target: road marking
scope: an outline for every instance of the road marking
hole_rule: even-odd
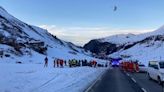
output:
[[[127,73],[126,74],[127,76],[131,76]]]
[[[143,92],[148,92],[143,88],[141,88]]]
[[[95,86],[98,81],[101,81],[102,77],[105,77],[103,75],[109,70],[106,70],[104,71],[100,74],[96,80],[94,80],[94,82],[83,92],[93,92],[92,86],[93,88],[94,84]]]
[[[132,77],[130,77],[130,74],[126,72],[126,75],[129,76],[134,83],[137,83],[135,79]],[[142,91],[143,92],[147,92],[144,88],[140,87]]]
[[[133,78],[130,79],[134,80],[132,81],[136,83],[136,80]]]

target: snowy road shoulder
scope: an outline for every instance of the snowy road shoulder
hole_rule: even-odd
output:
[[[86,67],[68,68],[69,67],[63,68],[52,68],[54,67],[43,68],[43,65],[39,64],[4,64],[0,63],[0,92],[32,92],[30,91],[37,92],[67,92],[81,92],[99,76],[102,72],[106,70],[105,68],[96,68]]]

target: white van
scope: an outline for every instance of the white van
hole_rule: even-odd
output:
[[[149,79],[152,79],[158,81],[159,84],[162,84],[164,81],[164,61],[149,61],[148,70],[147,71]]]

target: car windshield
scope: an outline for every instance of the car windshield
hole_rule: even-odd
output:
[[[159,64],[160,68],[164,68],[164,62],[159,62]]]

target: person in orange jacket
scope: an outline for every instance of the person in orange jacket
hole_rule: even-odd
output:
[[[94,59],[92,62],[92,64],[95,68],[97,64],[97,63]]]

